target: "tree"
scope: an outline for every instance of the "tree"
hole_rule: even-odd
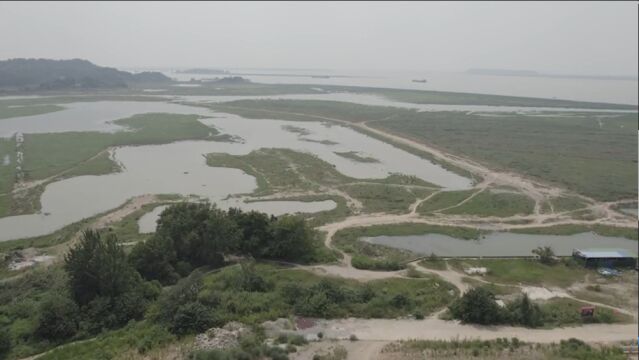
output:
[[[115,235],[111,234],[104,239],[98,231],[86,230],[83,235],[78,245],[71,249],[65,258],[64,267],[68,275],[70,292],[73,299],[80,308],[83,318],[80,323],[81,328],[92,333],[100,331],[104,328],[113,328],[123,325],[131,319],[141,318],[147,306],[151,300],[158,296],[159,292],[156,285],[144,282],[129,262],[123,249],[118,243]]]
[[[164,284],[173,284],[180,278],[175,269],[176,263],[176,254],[171,240],[165,236],[153,236],[144,242],[138,242],[133,248],[129,257],[130,261],[137,271],[147,280],[157,280]]]
[[[549,265],[554,263],[555,261],[555,254],[551,246],[547,246],[541,247],[541,246],[534,249],[533,248],[532,253],[537,256],[538,256],[539,260],[541,263]]]
[[[8,331],[2,328],[0,328],[0,359],[4,359],[11,349],[12,346],[11,339],[10,335]]]
[[[460,298],[455,301],[449,308],[453,318],[458,319],[465,323],[483,324],[485,325],[502,323],[504,319],[504,312],[496,302],[494,294],[490,291],[482,287],[472,289],[467,292]]]
[[[303,261],[313,254],[314,250],[313,237],[313,231],[309,228],[304,219],[298,216],[282,216],[271,224],[271,230],[272,240],[267,246],[264,255],[270,258],[294,261]]]
[[[229,216],[237,225],[241,229],[242,235],[237,244],[234,251],[240,254],[252,255],[255,258],[263,257],[267,245],[272,242],[272,234],[270,231],[270,226],[277,218],[257,211],[243,212],[239,209],[231,208],[228,211]]]
[[[218,266],[223,263],[223,254],[229,249],[235,247],[241,235],[237,226],[225,212],[214,207],[207,203],[182,203],[167,208],[160,216],[155,237],[163,237],[172,244],[176,261],[185,261],[196,267],[205,265]]]
[[[206,330],[215,323],[214,318],[208,308],[198,302],[189,302],[179,307],[173,317],[169,328],[172,333],[179,335],[202,332]]]
[[[538,305],[533,303],[529,298],[527,294],[524,294],[516,300],[507,305],[513,323],[523,325],[529,327],[537,327],[543,325],[542,312]]]
[[[75,335],[78,329],[78,322],[79,308],[72,299],[65,295],[59,294],[53,294],[44,300],[40,305],[38,324],[36,331],[37,335],[42,338],[55,341],[63,340],[71,337]]]
[[[98,296],[109,297],[115,297],[128,291],[139,283],[139,276],[129,263],[122,247],[118,244],[115,235],[111,234],[103,240],[99,232],[92,230],[88,230],[83,233],[82,238],[77,246],[71,249],[65,258],[65,269],[68,273],[71,292],[72,296],[78,305],[85,305]]]

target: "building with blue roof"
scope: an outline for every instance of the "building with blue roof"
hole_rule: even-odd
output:
[[[630,250],[622,249],[610,249],[595,248],[591,249],[573,249],[573,258],[584,264],[587,267],[636,267],[637,263],[637,255]]]

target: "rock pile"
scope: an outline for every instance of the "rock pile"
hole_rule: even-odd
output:
[[[238,322],[230,322],[221,328],[212,328],[201,334],[198,334],[195,339],[195,348],[202,350],[227,349],[235,347],[239,345],[239,339],[243,336],[250,334],[251,330],[243,324]]]

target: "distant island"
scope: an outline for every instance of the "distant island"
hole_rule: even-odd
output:
[[[132,73],[118,70],[114,68],[98,66],[86,60],[78,59],[62,60],[18,58],[0,61],[0,88],[18,90],[47,90],[70,89],[96,89],[125,88],[132,84],[171,82],[171,79],[159,72],[150,72]]]
[[[230,74],[230,72],[225,70],[216,69],[198,68],[191,68],[193,69],[177,70],[176,73],[183,74]]]
[[[207,83],[224,84],[246,84],[251,82],[251,81],[245,78],[238,76],[233,76],[229,77],[220,78],[208,79],[202,79],[202,81]]]
[[[637,81],[638,77],[635,75],[620,76],[608,75],[587,75],[565,74],[554,74],[542,73],[531,70],[520,70],[498,69],[493,69],[473,68],[466,71],[467,74],[480,75],[505,76],[541,77],[548,78],[590,79],[597,80],[622,80]]]

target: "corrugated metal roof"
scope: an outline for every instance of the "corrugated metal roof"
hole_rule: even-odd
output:
[[[638,256],[631,251],[624,249],[575,249],[581,256],[588,258],[635,258]]]

